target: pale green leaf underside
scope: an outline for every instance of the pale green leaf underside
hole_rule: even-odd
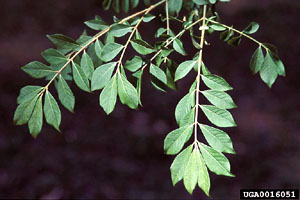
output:
[[[197,61],[189,60],[191,61],[186,61],[180,64],[177,69],[175,73],[175,78],[174,80],[176,81],[183,78],[184,77],[190,72],[197,63]]]
[[[124,47],[123,45],[116,43],[107,43],[107,45],[106,43],[102,49],[101,48],[100,56],[101,60],[106,61],[104,62],[108,62],[115,58],[120,52]]]
[[[72,68],[74,81],[79,88],[87,92],[90,92],[90,88],[89,81],[86,75],[82,69],[77,63],[73,62],[72,64]]]
[[[93,74],[92,77],[91,83],[91,87],[92,91],[99,90],[105,87],[111,78],[113,71],[114,70],[117,63],[115,62],[111,62],[102,65],[97,68],[96,69]]]
[[[129,107],[133,109],[135,109],[138,107],[139,99],[137,92],[137,91],[133,85],[129,82],[123,74],[119,73],[118,74],[118,93],[120,100],[123,103],[121,104],[125,104]]]
[[[232,88],[223,78],[216,75],[202,75],[202,79],[206,86],[213,90],[220,91],[225,91],[232,90]]]
[[[209,90],[204,90],[206,91],[201,91],[201,92],[210,102],[211,103],[217,107],[223,109],[230,109],[238,107],[236,105],[230,96],[226,93],[221,91]]]

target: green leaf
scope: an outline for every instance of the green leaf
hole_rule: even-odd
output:
[[[228,44],[233,46],[237,46],[240,45],[241,41],[241,35],[238,36],[234,37],[233,37],[227,41]]]
[[[149,14],[144,15],[143,22],[147,22],[145,23],[152,21],[155,17],[155,16],[148,13]]]
[[[96,41],[94,45],[96,46],[94,47],[95,53],[100,60],[101,58],[101,54],[103,47],[103,45],[101,41],[97,40]]]
[[[43,117],[42,100],[42,96],[40,96],[37,101],[34,108],[33,112],[28,122],[29,131],[32,136],[36,138],[39,133],[41,132],[43,121]]]
[[[145,55],[150,54],[154,52],[155,52],[154,48],[151,46],[146,42],[142,40],[136,39],[132,40],[130,42],[132,46],[135,50],[136,51],[140,54]]]
[[[251,60],[250,65],[250,69],[252,70],[253,74],[255,74],[261,70],[263,62],[264,62],[264,57],[263,52],[261,46],[259,46],[254,53]]]
[[[207,105],[200,105],[200,107],[209,120],[211,122],[217,126],[220,127],[232,127],[236,126],[236,124],[231,114],[227,110],[221,109],[215,106]]]
[[[197,61],[190,60],[188,61],[182,62],[178,67],[175,73],[175,81],[176,81],[183,78],[184,77],[188,74],[197,63]]]
[[[114,109],[116,102],[118,89],[117,84],[117,77],[115,74],[104,88],[102,91],[100,95],[99,102],[100,100],[100,105],[104,110],[107,114],[107,115],[111,113]]]
[[[178,15],[181,10],[182,6],[183,0],[169,0],[168,3],[168,10],[171,15],[175,15],[174,14]]]
[[[187,125],[190,124],[194,123],[195,112],[195,108],[193,108],[190,110],[184,115],[179,123],[179,127],[182,127]]]
[[[132,8],[136,8],[138,6],[139,0],[131,0],[131,6]]]
[[[34,78],[43,78],[49,75],[50,74],[54,74],[55,72],[48,66],[38,61],[33,61],[22,67],[22,70]]]
[[[176,156],[170,168],[172,181],[174,187],[180,180],[182,180],[183,179],[186,166],[190,158],[192,151],[193,147],[194,146],[190,145],[179,154]]]
[[[167,78],[165,72],[155,65],[151,63],[150,68],[150,74],[152,75],[160,81],[165,84],[167,84]]]
[[[98,19],[91,20],[84,22],[88,27],[94,30],[98,30],[97,31],[106,29],[108,27],[106,23],[102,20],[100,18],[96,18]]]
[[[211,28],[216,31],[222,31],[226,30],[226,27],[223,26],[219,24],[214,24],[210,25],[210,27]]]
[[[122,8],[125,13],[128,13],[129,9],[129,0],[122,0]]]
[[[110,36],[117,37],[121,37],[125,35],[130,32],[132,32],[132,27],[124,24],[116,24],[112,26],[109,32],[112,35]]]
[[[193,0],[194,3],[198,5],[205,5],[209,3],[209,1],[207,0]]]
[[[54,49],[50,48],[51,49],[48,49],[41,53],[42,56],[48,63],[56,65],[57,64],[65,63],[67,62],[67,58],[60,52]]]
[[[205,162],[207,166],[210,170],[218,175],[221,175],[233,177],[235,176],[230,172],[230,164],[227,158],[221,153],[206,145],[202,143],[200,145],[200,150],[203,156]]]
[[[124,46],[117,43],[108,43],[106,44],[105,44],[101,51],[100,56],[101,60],[102,60],[106,62],[108,62],[115,58],[120,52],[124,47]]]
[[[167,67],[166,69],[167,85],[170,88],[174,90],[178,90],[178,88],[177,84],[174,80],[175,74],[175,72],[178,66],[177,64],[169,60],[168,61]]]
[[[210,102],[211,103],[217,107],[223,109],[230,109],[238,107],[236,105],[230,96],[226,93],[221,91],[209,90],[204,90],[206,91],[201,91],[201,92]]]
[[[90,87],[88,79],[84,72],[80,66],[74,62],[72,62],[72,65],[73,77],[76,84],[79,88],[87,92],[90,92]]]
[[[196,186],[198,181],[199,166],[200,162],[199,158],[200,154],[198,148],[197,148],[195,149],[194,149],[189,159],[188,160],[184,173],[184,177],[183,179],[184,185],[187,191],[188,191],[191,195]]]
[[[185,143],[190,137],[193,131],[193,123],[191,126],[191,124],[179,128],[169,133],[166,137],[164,141],[164,149],[166,154],[170,155],[174,155],[181,151]]]
[[[199,151],[198,162],[197,161],[198,165],[198,186],[204,191],[207,196],[211,196],[209,195],[210,187],[210,180],[208,171],[204,160]]]
[[[252,34],[257,32],[259,28],[259,24],[255,22],[252,22],[242,31],[247,34]]]
[[[223,152],[233,154],[235,154],[235,152],[233,148],[232,142],[229,136],[223,131],[219,129],[214,128],[210,126],[202,124],[199,124],[199,126],[209,145],[219,152]]]
[[[143,64],[143,62],[142,58],[138,56],[134,56],[131,60],[127,60],[125,64],[125,68],[132,72],[134,72],[141,68]]]
[[[37,96],[40,91],[44,88],[40,86],[35,86],[30,85],[23,87],[20,91],[20,93],[17,99],[17,103],[20,104],[30,99],[32,99],[36,96]]]
[[[195,105],[195,92],[193,91],[184,96],[179,102],[176,107],[175,112],[175,116],[177,123],[178,124],[180,125],[182,120],[186,114],[191,112],[192,107],[196,106]]]
[[[195,147],[189,159],[185,169],[184,178],[183,177],[185,187],[191,195],[198,182],[199,187],[205,192],[208,197],[209,195],[210,185],[210,181],[207,169],[203,159],[199,151],[198,147]]]
[[[184,56],[187,55],[186,51],[184,50],[182,42],[178,39],[175,39],[173,42],[173,46],[174,50],[178,52],[179,53]]]
[[[201,75],[202,79],[206,86],[213,90],[221,91],[225,91],[232,90],[232,88],[222,77],[215,75]]]
[[[61,113],[58,105],[55,99],[52,95],[48,90],[46,90],[45,97],[44,108],[44,112],[45,118],[47,123],[51,125],[57,130],[60,132],[59,125],[60,127],[61,119]]]
[[[23,101],[17,108],[14,114],[14,124],[18,125],[22,125],[27,123],[31,116],[37,100],[39,96],[37,95],[30,98],[26,99],[26,101]]]
[[[111,62],[102,65],[97,68],[96,69],[93,74],[91,84],[92,91],[99,90],[105,87],[110,80],[112,75],[113,71],[114,70],[117,63],[118,62]]]
[[[71,112],[74,112],[75,100],[75,98],[70,88],[64,78],[60,75],[58,81],[56,89],[57,89],[59,99],[62,105]]]
[[[139,102],[139,98],[137,92],[137,91],[133,85],[129,82],[123,74],[119,73],[118,74],[118,94],[121,102],[124,104],[129,105],[127,106],[135,110],[138,106]]]
[[[273,60],[269,52],[267,50],[267,53],[261,68],[260,73],[261,79],[271,88],[272,85],[275,81],[278,75],[277,66]]]
[[[85,50],[84,52],[81,59],[81,67],[84,73],[86,74],[87,78],[91,79],[94,71],[94,67],[93,62],[89,55],[88,55]]]
[[[49,39],[57,48],[62,49],[74,50],[80,46],[71,38],[67,36],[60,34],[55,34],[53,35],[47,35],[47,36]]]

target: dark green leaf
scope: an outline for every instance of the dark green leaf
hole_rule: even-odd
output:
[[[146,23],[151,21],[156,17],[152,15],[148,13],[149,14],[144,15],[143,22],[147,22]]]
[[[96,18],[98,19],[91,20],[84,22],[88,27],[94,30],[97,30],[98,31],[106,29],[108,27],[106,23],[102,20],[100,19],[102,18]]]
[[[45,97],[44,108],[44,112],[45,118],[47,123],[51,125],[57,130],[60,132],[59,125],[60,127],[61,119],[61,113],[58,105],[55,99],[52,95],[48,90],[46,90]]]
[[[222,31],[226,30],[226,27],[223,26],[219,24],[214,24],[210,25],[210,27],[211,28],[216,31]]]
[[[255,22],[252,22],[242,31],[247,34],[252,34],[258,31],[259,27],[259,24]]]
[[[50,74],[54,74],[55,72],[48,66],[38,61],[33,61],[22,67],[22,70],[34,78],[43,78]]]
[[[171,15],[175,15],[174,14],[178,15],[182,7],[183,0],[168,0],[168,10]]]
[[[167,79],[166,75],[163,70],[162,70],[158,67],[155,65],[151,63],[150,68],[150,74],[152,75],[160,81],[165,84],[167,84]]]
[[[65,63],[67,62],[67,58],[60,52],[54,49],[50,48],[51,49],[48,49],[41,53],[42,56],[48,63],[56,65],[57,64]]]
[[[79,65],[74,62],[72,62],[72,65],[73,77],[76,84],[79,88],[87,92],[90,92],[90,88],[89,81],[87,77],[82,69]]]
[[[151,46],[146,42],[142,40],[135,39],[130,41],[132,46],[135,50],[136,51],[140,54],[145,55],[155,52],[154,48]]]
[[[125,13],[128,13],[129,9],[129,0],[122,0],[122,8]]]
[[[253,74],[255,74],[261,70],[263,62],[264,62],[264,57],[263,52],[261,46],[259,46],[254,53],[251,60],[250,65],[250,69],[252,70]]]
[[[28,86],[23,87],[20,91],[20,93],[17,99],[17,103],[20,104],[30,99],[32,99],[36,96],[37,96],[40,91],[44,88],[40,86],[34,86],[30,85]]]
[[[84,52],[81,59],[81,67],[84,73],[86,74],[87,78],[91,79],[94,71],[94,67],[93,62],[89,55],[84,51]]]
[[[14,123],[17,125],[22,125],[27,123],[31,116],[37,100],[39,96],[37,95],[30,98],[26,99],[26,101],[23,101],[17,108],[14,114]]]
[[[277,66],[273,60],[269,52],[267,50],[267,53],[261,68],[260,73],[261,79],[271,88],[272,85],[275,81],[278,75]]]
[[[32,136],[36,138],[39,133],[41,132],[43,121],[43,117],[42,100],[42,96],[40,96],[37,101],[34,108],[33,112],[28,122],[29,131]]]
[[[117,84],[117,77],[115,74],[104,88],[102,91],[100,95],[99,102],[100,100],[100,105],[104,110],[107,114],[110,114],[114,109],[116,102],[118,89]]]
[[[209,3],[209,1],[207,0],[193,0],[194,3],[198,5],[205,5]]]
[[[56,47],[60,49],[67,49],[74,50],[80,46],[71,38],[67,36],[60,34],[55,34],[53,35],[47,35],[47,36]]]
[[[59,78],[56,89],[57,89],[59,99],[62,105],[67,109],[72,112],[74,112],[75,98],[70,88],[67,83],[61,75],[60,74]]]
[[[132,32],[132,27],[124,24],[116,24],[112,26],[109,32],[112,35],[110,36],[117,37],[121,37],[125,35],[130,32]]]

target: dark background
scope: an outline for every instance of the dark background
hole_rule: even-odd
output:
[[[26,126],[13,126],[12,121],[19,89],[28,84],[45,85],[45,81],[32,79],[19,68],[33,60],[41,60],[40,52],[52,46],[45,36],[47,34],[62,33],[77,38],[85,28],[83,22],[93,18],[97,13],[111,23],[112,11],[106,12],[101,8],[101,1],[91,0],[82,1],[78,0],[2,0],[0,11],[0,126],[0,198],[72,198],[85,199],[89,198],[162,199],[187,199],[192,198],[184,189],[182,182],[173,187],[171,182],[169,168],[174,157],[163,155],[163,140],[167,133],[177,127],[174,116],[174,110],[177,103],[186,92],[195,75],[190,75],[179,83],[179,92],[171,91],[164,93],[155,90],[149,82],[149,78],[144,79],[142,95],[143,106],[137,111],[131,110],[118,102],[115,111],[108,117],[98,105],[98,92],[91,94],[81,91],[72,83],[72,89],[76,97],[75,115],[62,108],[61,134],[45,123],[42,132],[36,140],[31,137]],[[272,89],[268,89],[258,76],[252,76],[249,67],[250,58],[257,45],[244,38],[241,46],[236,48],[231,47],[218,40],[218,35],[206,38],[211,45],[205,47],[204,60],[211,71],[224,77],[233,87],[232,95],[238,107],[232,111],[238,125],[237,128],[226,129],[232,139],[237,155],[228,155],[236,178],[230,178],[210,173],[212,185],[211,192],[212,199],[238,199],[240,188],[300,188],[300,175],[299,171],[300,161],[300,100],[300,72],[299,68],[300,54],[300,2],[296,0],[232,0],[231,4],[217,6],[223,22],[241,29],[247,26],[248,22],[255,21],[261,25],[261,29],[255,36],[259,41],[273,43],[279,48],[280,56],[286,67],[287,77],[278,79]],[[151,42],[153,33],[159,26],[159,20],[155,20],[150,26],[142,25],[140,30],[145,40]],[[193,199],[206,198],[198,187],[194,192]],[[185,48],[191,56],[195,52],[188,39],[185,43]],[[187,58],[174,55],[178,63]],[[126,14],[118,14],[120,18]]]

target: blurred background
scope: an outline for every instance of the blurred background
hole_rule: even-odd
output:
[[[46,198],[107,199],[207,199],[198,187],[191,197],[185,190],[181,181],[174,188],[171,182],[169,168],[174,157],[163,155],[163,141],[167,133],[177,128],[174,115],[175,105],[186,93],[194,78],[194,74],[179,82],[179,91],[158,92],[149,82],[149,77],[144,78],[142,94],[143,106],[137,111],[131,110],[118,102],[115,111],[108,117],[98,104],[99,91],[89,94],[79,90],[73,83],[71,87],[76,97],[75,115],[62,108],[61,134],[45,123],[42,132],[36,140],[31,137],[26,126],[14,126],[12,122],[17,98],[20,88],[26,85],[45,85],[45,81],[32,79],[19,68],[33,60],[42,60],[40,52],[53,46],[44,35],[57,33],[61,33],[77,38],[86,27],[83,22],[99,15],[111,23],[112,11],[104,11],[99,0],[82,1],[78,0],[1,0],[0,17],[0,176],[0,198]],[[283,189],[300,188],[300,122],[300,72],[299,68],[300,58],[300,0],[232,0],[231,4],[219,4],[217,8],[224,23],[242,29],[254,20],[261,25],[260,31],[253,36],[260,41],[275,44],[279,50],[279,54],[285,65],[287,74],[286,78],[279,77],[271,90],[264,84],[258,75],[252,76],[249,67],[250,59],[257,46],[245,38],[239,47],[233,48],[218,39],[218,34],[206,38],[211,45],[205,47],[204,60],[211,71],[225,78],[235,89],[230,93],[238,106],[232,112],[239,127],[226,129],[231,137],[237,154],[228,156],[232,166],[232,171],[237,177],[231,178],[210,174],[212,184],[210,196],[214,199],[239,199],[239,190],[247,188],[264,188]],[[154,40],[152,36],[160,24],[158,19],[149,26],[143,24],[140,29],[144,39],[150,42]],[[183,45],[191,56],[195,53],[188,38]],[[188,59],[174,54],[178,63]],[[178,31],[181,27],[174,23],[174,30]],[[134,52],[128,52],[129,59]],[[124,12],[117,17],[125,17]],[[90,30],[88,34],[96,34]]]

